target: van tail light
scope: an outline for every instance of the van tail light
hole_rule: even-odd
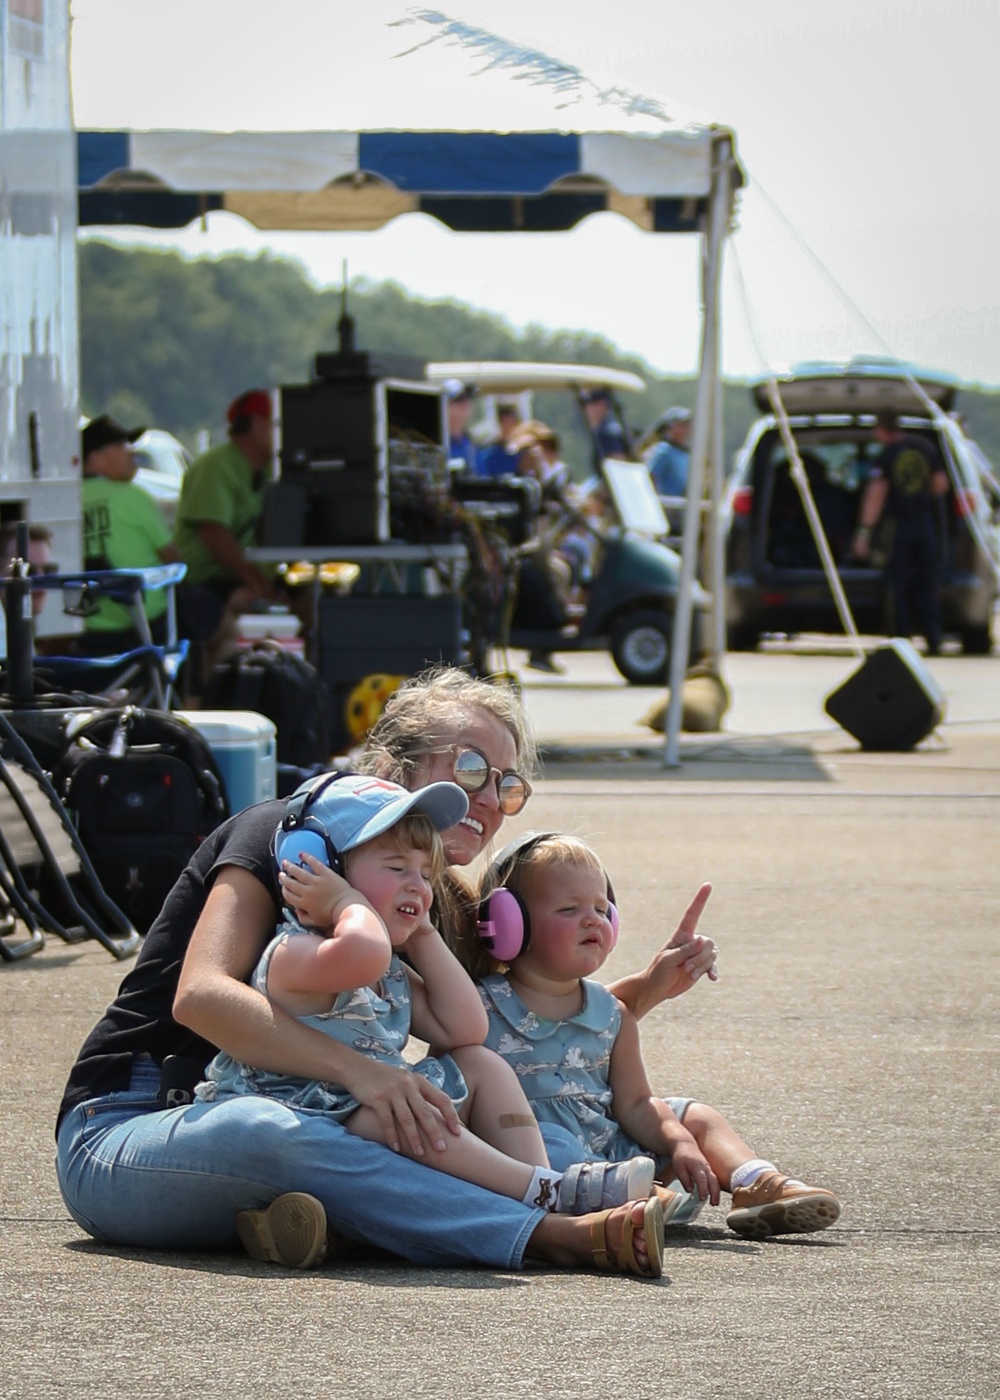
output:
[[[732,498],[732,509],[734,516],[750,517],[752,513],[754,491],[752,486],[741,486],[734,490]]]
[[[976,514],[979,507],[979,496],[977,491],[970,489],[963,489],[953,495],[952,509],[954,514],[959,517],[968,517]]]

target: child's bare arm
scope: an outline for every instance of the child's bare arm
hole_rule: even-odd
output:
[[[303,852],[302,858],[307,863],[305,867],[290,860],[283,860],[278,876],[283,902],[293,909],[299,922],[305,927],[323,930],[330,928],[333,923],[336,905],[351,888],[346,879],[336,873],[327,865],[308,852]]]
[[[696,1190],[701,1198],[718,1204],[720,1184],[692,1135],[684,1127],[667,1103],[653,1095],[642,1058],[638,1025],[634,1016],[623,1006],[621,1026],[610,1058],[609,1077],[613,1095],[612,1110],[614,1118],[626,1132],[647,1150],[669,1158],[674,1174],[688,1191]]]
[[[488,1030],[488,1017],[474,983],[431,924],[426,923],[406,943],[406,954],[416,974],[410,976],[411,996],[411,1026],[415,1035],[442,1050],[483,1043]]]
[[[276,948],[268,968],[268,995],[288,1009],[297,1010],[297,999],[320,994],[324,996],[373,984],[385,974],[390,964],[392,949],[384,924],[364,897],[349,887],[334,906],[334,923],[329,932],[311,931],[293,934]]]

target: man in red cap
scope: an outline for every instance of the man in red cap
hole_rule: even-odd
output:
[[[245,549],[254,542],[273,454],[271,397],[265,390],[254,389],[237,396],[227,410],[229,441],[200,455],[186,471],[177,512],[174,541],[181,559],[188,565],[188,579],[207,588],[221,598],[235,614],[248,609],[256,600],[274,598],[273,581],[246,558]]]

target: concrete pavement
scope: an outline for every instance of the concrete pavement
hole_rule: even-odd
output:
[[[1000,801],[1000,659],[977,660],[978,678],[958,682],[963,658],[942,658],[939,672],[955,677],[948,724],[912,755],[866,754],[822,715],[821,698],[833,686],[824,657],[794,685],[765,655],[733,659],[734,718],[760,711],[780,727],[728,727],[720,736],[686,736],[682,769],[664,773],[658,740],[633,721],[652,697],[588,670],[585,657],[557,684],[524,672],[526,703],[550,756],[522,827],[565,827],[594,840],[612,874],[622,908],[623,934],[608,976],[645,962],[704,878],[716,887],[703,923],[720,944],[722,978],[651,1014],[643,1030],[653,1085],[705,1099],[726,1113],[760,1153],[840,1194],[845,1213],[829,1233],[754,1245],[727,1233],[722,1210],[706,1210],[698,1226],[670,1232],[666,1279],[653,1286],[596,1274],[419,1271],[391,1263],[339,1265],[306,1276],[258,1265],[241,1256],[181,1256],[103,1249],[87,1241],[64,1212],[52,1174],[52,1120],[68,1064],[123,971],[98,947],[57,942],[20,965],[0,965],[0,1196],[0,1286],[5,1303],[0,1395],[14,1397],[347,1395],[617,1397],[994,1397],[1000,1368],[1000,1222],[998,948]]]

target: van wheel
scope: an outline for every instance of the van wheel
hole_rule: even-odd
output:
[[[731,652],[748,652],[756,650],[759,639],[759,633],[756,627],[748,624],[729,624],[727,628],[727,649]]]
[[[966,628],[959,631],[964,655],[987,656],[991,654],[992,646],[991,627],[987,625]]]
[[[667,681],[673,618],[664,611],[638,610],[628,614],[616,623],[611,634],[611,655],[621,675],[632,685],[664,685]]]

